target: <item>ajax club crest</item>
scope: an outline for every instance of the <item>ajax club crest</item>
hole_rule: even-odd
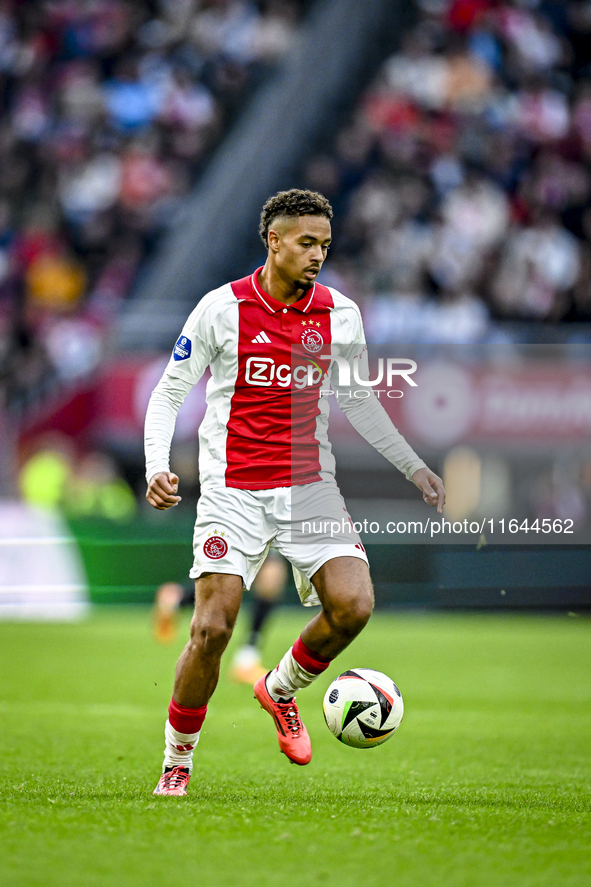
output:
[[[322,335],[318,330],[311,328],[302,330],[301,340],[304,348],[310,353],[316,354],[322,349],[324,342]]]
[[[225,556],[228,550],[228,545],[222,534],[222,535],[212,535],[207,538],[203,546],[203,549],[206,556],[211,559],[219,559]]]

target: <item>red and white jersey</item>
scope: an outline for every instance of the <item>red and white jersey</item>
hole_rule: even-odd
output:
[[[202,488],[221,486],[255,490],[298,485],[334,478],[335,465],[328,437],[329,400],[327,394],[331,346],[337,342],[340,355],[349,358],[364,344],[363,326],[358,306],[336,290],[316,283],[298,302],[288,306],[267,294],[258,283],[259,269],[249,276],[225,285],[203,297],[186,322],[161,381],[152,394],[146,418],[146,452],[148,481],[156,472],[169,470],[169,453],[176,415],[185,396],[209,365],[211,376],[206,389],[207,410],[199,431],[200,451],[200,480]],[[365,400],[344,397],[339,403],[353,423],[368,440],[409,477],[424,464],[397,431],[375,396]]]

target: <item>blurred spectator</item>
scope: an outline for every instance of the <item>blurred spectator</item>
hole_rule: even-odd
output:
[[[573,287],[579,276],[581,263],[579,243],[560,223],[556,217],[546,213],[537,223],[514,231],[507,239],[493,286],[494,296],[498,312],[503,315],[524,317],[530,319],[559,319],[566,311],[564,294]]]
[[[536,518],[553,520],[557,518],[563,520],[573,520],[575,530],[583,525],[588,512],[588,508],[585,496],[585,469],[581,472],[579,461],[571,458],[557,457],[550,470],[546,470],[539,474],[531,488],[530,496],[531,510]]]
[[[28,300],[34,305],[58,312],[73,310],[82,296],[85,284],[85,274],[80,264],[74,259],[60,251],[47,251],[39,254],[30,262],[25,275]]]
[[[22,285],[15,285],[8,289],[11,304],[0,311],[0,418],[4,421],[20,419],[30,407],[39,401],[54,388],[56,379],[55,368],[50,358],[48,351],[27,311]]]
[[[96,452],[90,452],[77,462],[72,476],[68,482],[63,501],[63,508],[67,516],[77,517],[99,516],[110,520],[124,522],[132,518],[136,511],[136,500],[130,487],[117,473],[115,463],[107,454]]]
[[[28,504],[48,511],[60,511],[68,517],[97,517],[124,522],[132,518],[138,507],[132,491],[125,481],[118,475],[116,465],[110,456],[97,452],[90,452],[77,459],[72,444],[66,436],[53,434],[39,441],[37,448],[25,461],[19,473],[19,486],[22,498]]]
[[[30,505],[52,512],[61,508],[72,473],[75,454],[69,439],[62,435],[53,434],[39,441],[37,449],[27,457],[19,473],[19,488],[23,501]]]

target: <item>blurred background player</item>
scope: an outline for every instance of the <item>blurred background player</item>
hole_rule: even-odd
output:
[[[252,685],[269,670],[263,667],[260,647],[263,629],[276,605],[282,598],[287,580],[287,566],[284,558],[275,549],[271,549],[252,586],[253,598],[250,613],[250,626],[246,641],[237,651],[233,658],[229,674],[230,678],[236,682]],[[158,588],[155,600],[155,618],[154,627],[156,639],[162,643],[172,642],[177,632],[177,611],[184,606],[194,606],[194,582],[183,584],[168,581]]]

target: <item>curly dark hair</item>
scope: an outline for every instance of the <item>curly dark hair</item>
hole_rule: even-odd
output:
[[[268,231],[273,221],[282,216],[321,215],[325,217],[330,221],[333,217],[333,210],[328,200],[320,193],[308,190],[293,189],[283,191],[268,199],[263,207],[260,219],[259,233],[265,247],[268,248]]]

